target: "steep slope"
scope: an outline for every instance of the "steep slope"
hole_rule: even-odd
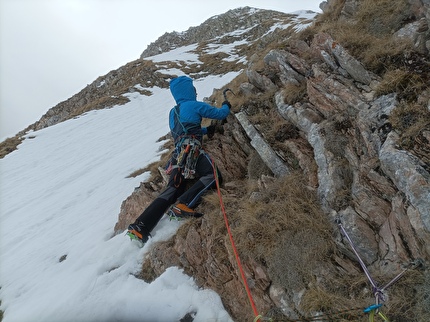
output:
[[[195,78],[236,72],[241,74],[228,85],[237,95],[231,97],[234,109],[226,124],[218,124],[218,134],[205,146],[217,161],[226,182],[221,191],[248,281],[259,313],[276,320],[297,319],[325,314],[330,318],[342,318],[346,312],[356,320],[365,319],[362,309],[374,303],[373,291],[336,220],[340,221],[378,285],[383,285],[401,272],[404,266],[413,263],[403,277],[384,292],[384,306],[380,309],[393,320],[428,321],[430,313],[430,274],[427,265],[430,259],[430,161],[429,22],[429,2],[417,0],[375,1],[332,0],[323,3],[324,12],[311,27],[298,33],[309,21],[310,16],[285,14],[242,8],[208,20],[202,26],[190,28],[187,32],[166,34],[149,46],[140,59],[99,78],[75,96],[53,108],[31,128],[43,128],[95,108],[104,108],[126,101],[128,93],[135,91],[149,95],[153,86],[165,88],[171,76],[185,73]],[[209,194],[201,206],[204,217],[184,224],[172,239],[154,246],[146,257],[139,277],[151,281],[172,266],[182,267],[202,287],[214,289],[221,297],[225,306],[236,321],[248,321],[254,318],[241,282],[220,212],[217,194]],[[123,202],[114,232],[120,233],[163,187],[162,174],[157,169],[155,165],[151,179],[143,183]],[[207,100],[217,105],[222,99],[220,91],[215,91]]]
[[[12,138],[0,143],[0,158],[11,152],[20,144],[25,133],[54,125],[82,114],[91,110],[109,108],[129,101],[125,94],[137,91],[150,96],[150,91],[138,88],[156,87],[167,88],[169,79],[179,71],[184,72],[195,78],[211,75],[224,74],[228,72],[242,70],[254,51],[256,46],[263,47],[278,36],[280,31],[284,30],[289,34],[304,27],[310,23],[315,13],[288,14],[245,7],[230,11],[225,14],[211,18],[198,27],[192,27],[187,32],[166,34],[147,48],[142,55],[148,59],[139,59],[99,77],[75,95],[51,108],[36,123],[32,124]],[[157,57],[157,64],[149,55],[165,53],[179,45],[188,45],[189,55],[194,55],[191,61],[181,57],[171,58],[175,54],[174,50],[166,59],[161,56]]]
[[[373,303],[372,289],[340,227],[346,231],[378,287],[388,282],[407,267],[404,277],[382,292],[383,312],[394,320],[427,321],[429,317],[429,271],[425,268],[430,258],[430,211],[429,138],[430,130],[428,49],[421,44],[428,42],[428,20],[423,13],[428,11],[428,5],[399,1],[394,4],[383,1],[372,6],[382,12],[373,11],[369,19],[354,26],[350,24],[368,14],[373,3],[363,1],[362,6],[352,6],[352,1],[332,1],[327,4],[327,10],[311,28],[302,32],[299,37],[283,37],[282,31],[266,50],[255,52],[249,61],[245,72],[229,85],[238,95],[232,99],[235,113],[222,128],[223,135],[207,143],[206,149],[214,156],[228,181],[222,191],[234,235],[238,241],[241,258],[257,307],[266,315],[281,321],[325,314],[332,319],[346,312],[355,320],[365,319],[362,309]],[[154,247],[142,269],[142,278],[150,280],[172,265],[182,267],[202,285],[216,290],[236,321],[252,320],[252,311],[238,275],[236,263],[219,212],[217,195],[208,196],[202,208],[205,218],[186,223],[172,240]],[[120,231],[136,217],[162,186],[162,177],[155,174],[151,185],[143,184],[124,202],[116,229]],[[398,21],[394,33],[375,28],[384,19]],[[357,55],[365,64],[352,55],[361,46],[358,42],[366,31],[368,51]],[[408,32],[415,45],[401,41]],[[426,32],[415,30],[416,20]],[[408,79],[393,79],[394,75],[407,75]],[[379,42],[369,42],[370,37],[377,37]],[[349,31],[347,38],[341,38],[345,30]],[[340,44],[333,36],[344,40]],[[216,92],[213,99],[221,99]],[[396,8],[387,15],[392,5]],[[354,33],[357,26],[360,34]]]
[[[174,102],[168,89],[151,88],[152,96],[135,93],[128,94],[129,103],[109,109],[92,111],[75,118],[29,134],[18,150],[1,159],[0,210],[0,311],[4,311],[3,322],[64,321],[140,321],[144,316],[147,321],[178,321],[188,313],[190,307],[198,309],[195,320],[204,322],[208,320],[231,321],[218,296],[212,291],[199,289],[191,278],[183,273],[180,268],[171,268],[155,281],[150,284],[136,278],[144,255],[151,244],[168,239],[176,232],[180,223],[162,220],[146,249],[140,249],[122,234],[114,237],[112,233],[121,203],[141,181],[149,178],[148,171],[132,178],[131,173],[143,166],[159,159],[165,141],[158,141],[168,130],[167,124],[162,121]],[[210,95],[214,86],[219,87],[233,79],[226,76],[219,78],[209,77],[195,83],[201,95]]]

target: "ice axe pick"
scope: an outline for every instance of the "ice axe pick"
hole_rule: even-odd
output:
[[[228,101],[227,95],[227,91],[228,92],[230,91],[234,96],[235,94],[230,88],[226,88],[223,92],[224,99],[227,101]]]

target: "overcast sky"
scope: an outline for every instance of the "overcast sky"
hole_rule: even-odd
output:
[[[77,93],[97,78],[138,58],[148,45],[166,32],[186,30],[190,27],[199,25],[207,19],[232,9],[245,6],[282,11],[288,13],[300,10],[312,10],[320,13],[319,5],[323,0],[262,0],[258,1],[232,0],[157,0],[153,1],[139,0],[0,0],[0,141],[12,136],[36,121],[52,107]]]

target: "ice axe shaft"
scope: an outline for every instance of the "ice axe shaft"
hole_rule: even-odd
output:
[[[229,88],[226,88],[223,92],[224,99],[227,100],[228,100],[227,96],[227,92],[231,91],[230,92],[234,95],[236,94]]]

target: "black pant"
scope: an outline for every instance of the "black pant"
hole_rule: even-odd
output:
[[[135,221],[136,224],[142,225],[145,232],[149,234],[152,231],[167,209],[177,200],[181,203],[186,204],[189,208],[193,209],[198,206],[204,193],[211,189],[216,188],[216,184],[213,165],[212,161],[206,153],[202,153],[199,157],[196,166],[196,177],[198,180],[187,191],[186,188],[188,181],[182,177],[179,181],[177,175],[181,176],[178,168],[173,169],[167,186],[163,192],[151,203]],[[217,171],[219,183],[222,179],[218,170]]]

